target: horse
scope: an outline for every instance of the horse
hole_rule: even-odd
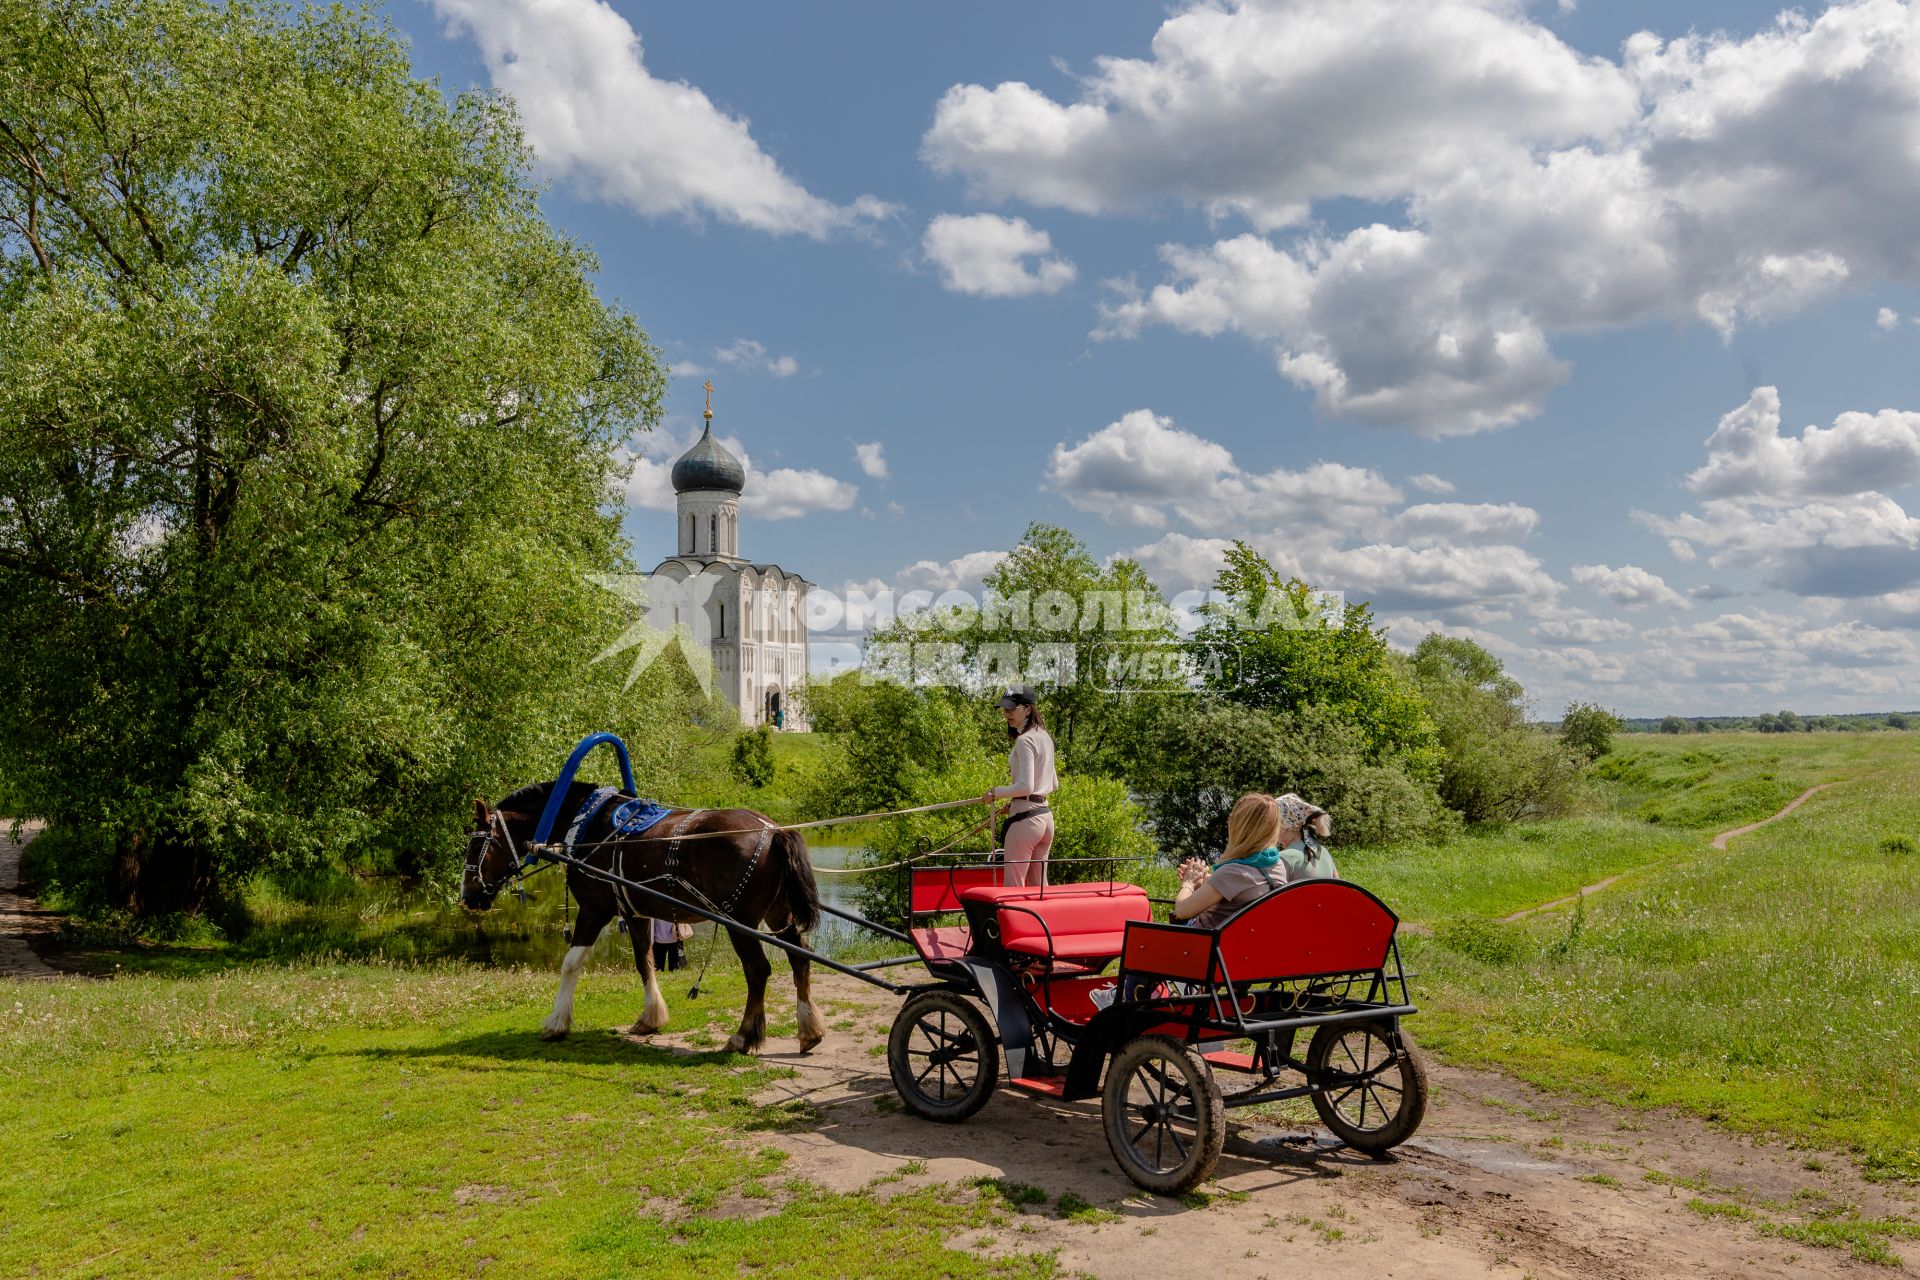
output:
[[[571,826],[596,788],[573,781],[562,800],[555,828],[577,842],[572,857],[635,883],[656,884],[663,893],[747,925],[759,925],[784,941],[802,946],[821,918],[817,887],[805,840],[761,814],[747,809],[672,809],[640,834],[616,836],[612,829],[611,804],[603,805],[576,833]],[[555,1002],[541,1029],[542,1039],[559,1040],[571,1031],[574,992],[592,945],[613,918],[624,919],[645,988],[644,1007],[629,1032],[645,1036],[663,1029],[671,1016],[657,979],[651,942],[653,918],[693,924],[703,918],[645,891],[609,882],[568,864],[564,881],[579,905]],[[483,800],[475,800],[475,827],[469,836],[462,881],[462,904],[473,912],[487,910],[514,873],[556,783],[552,781],[521,787],[490,810]],[[773,969],[758,938],[729,929],[730,939],[748,979],[748,998],[740,1025],[725,1046],[732,1052],[755,1052],[766,1039],[765,988]],[[797,1033],[803,1053],[823,1040],[826,1030],[810,996],[810,961],[790,952],[797,1003]]]

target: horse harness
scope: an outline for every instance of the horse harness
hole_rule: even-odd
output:
[[[767,821],[757,833],[747,865],[722,902],[716,904],[679,873],[684,832],[695,820],[712,810],[687,810],[669,817],[648,822],[647,802],[630,800],[618,807],[612,816],[612,836],[635,835],[651,830],[656,821],[667,828],[663,835],[649,835],[649,840],[666,840],[663,874],[657,878],[670,879],[717,914],[730,918],[763,859],[777,825]],[[582,805],[563,839],[563,850],[571,856],[575,842],[590,821],[617,792],[610,788],[598,788]],[[615,884],[615,893],[631,915],[643,916],[651,914],[636,907],[627,886]],[[616,855],[616,862],[628,851],[621,848]]]
[[[686,827],[709,810],[690,809],[663,819],[655,816],[666,811],[646,800],[627,800],[611,814],[612,836],[635,835],[651,829],[656,823],[671,824],[664,836],[648,836],[650,840],[666,839],[667,846],[663,873],[649,880],[666,879],[676,882],[687,894],[717,914],[730,918],[766,853],[777,825],[763,818],[747,865],[722,902],[717,904],[680,874],[680,856]],[[514,842],[510,828],[497,811],[491,815],[485,833],[487,843],[467,854],[465,869],[482,892],[492,895],[526,873],[539,859],[534,850],[523,855]],[[570,858],[584,829],[618,792],[612,787],[599,787],[580,805],[561,842],[562,852]],[[485,848],[496,840],[503,841],[510,856],[510,870],[495,883],[489,883],[483,870]],[[649,912],[635,906],[627,885],[613,884],[615,894],[631,916],[650,916]],[[617,852],[616,863],[626,849]]]

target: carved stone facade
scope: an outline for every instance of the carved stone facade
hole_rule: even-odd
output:
[[[745,483],[744,466],[712,436],[710,421],[700,441],[674,465],[672,479],[676,492],[677,554],[661,562],[652,573],[691,585],[681,598],[696,603],[701,615],[678,620],[707,642],[716,682],[748,727],[771,722],[789,730],[809,728],[792,695],[806,679],[809,658],[804,609],[807,591],[815,584],[777,565],[752,563],[739,556],[739,499]]]

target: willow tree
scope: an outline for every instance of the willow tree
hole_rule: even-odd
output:
[[[591,255],[544,223],[512,104],[486,95],[449,96],[413,77],[403,42],[366,14],[199,0],[0,0],[0,711],[0,769],[21,808],[99,837],[98,888],[146,912],[198,907],[221,884],[265,864],[297,865],[343,850],[405,864],[445,848],[466,796],[549,773],[565,738],[605,718],[623,672],[593,665],[617,604],[583,575],[626,567],[616,502],[620,441],[658,416],[664,380],[657,353],[631,318],[596,299]]]

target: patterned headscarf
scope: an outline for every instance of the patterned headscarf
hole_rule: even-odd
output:
[[[1275,798],[1284,826],[1297,830],[1304,831],[1312,820],[1325,811],[1308,802],[1296,794],[1288,793]]]

